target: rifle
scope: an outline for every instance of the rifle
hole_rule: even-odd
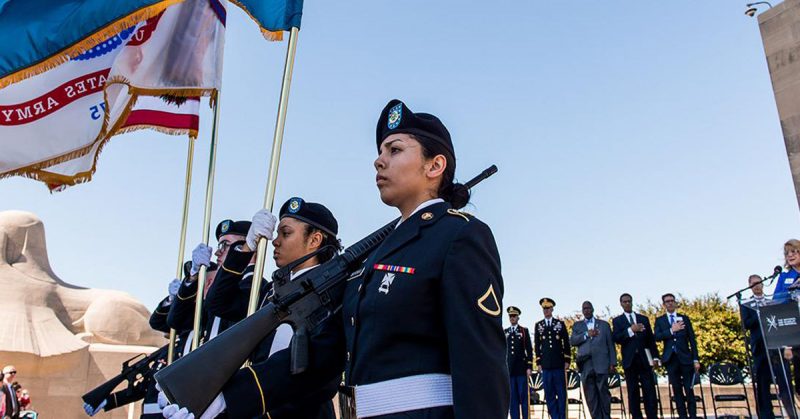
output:
[[[195,350],[155,373],[155,379],[169,401],[187,409],[197,417],[204,412],[226,383],[242,366],[259,342],[283,323],[289,324],[295,330],[291,343],[291,370],[294,375],[305,370],[308,364],[308,347],[309,333],[339,310],[348,278],[395,228],[398,218],[349,247],[341,253],[318,267],[290,281],[289,276],[290,268],[314,256],[316,252],[306,256],[286,267],[279,269],[273,274],[272,293],[267,296],[269,303]],[[498,171],[497,167],[493,165],[465,184],[469,189]]]
[[[117,407],[122,404],[126,404],[137,399],[131,399],[131,395],[151,378],[154,373],[155,364],[158,360],[166,357],[168,345],[167,344],[149,355],[139,354],[123,362],[121,373],[82,396],[83,401],[96,409],[104,400],[108,400],[103,410],[108,411]],[[129,382],[125,390],[112,394],[113,390],[124,381]],[[141,357],[143,357],[131,365],[133,361]],[[118,397],[119,392],[122,396]],[[118,401],[122,398],[122,402]]]

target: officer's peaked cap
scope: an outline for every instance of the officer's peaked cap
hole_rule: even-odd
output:
[[[546,297],[540,299],[539,303],[542,308],[552,308],[556,305],[554,300],[550,298]]]

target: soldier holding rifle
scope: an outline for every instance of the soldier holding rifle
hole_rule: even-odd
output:
[[[345,331],[334,341],[344,353],[345,388],[345,413],[351,417],[404,418],[452,418],[499,419],[507,417],[509,398],[509,380],[505,357],[505,341],[501,321],[503,288],[499,255],[490,228],[474,217],[459,211],[469,201],[469,188],[454,181],[456,159],[450,134],[438,118],[429,114],[415,114],[400,100],[392,100],[384,109],[378,121],[376,136],[378,157],[375,161],[377,187],[383,202],[398,209],[401,217],[384,241],[368,254],[361,270],[355,271],[346,282],[341,311],[336,318]],[[267,374],[251,374],[261,387],[261,392],[251,400],[239,402],[271,407],[275,399],[291,392],[293,383],[304,375],[272,370]],[[308,370],[316,369],[315,353],[319,353],[312,339],[309,349]],[[276,313],[285,313],[283,307],[275,306]],[[169,377],[168,366],[161,378]]]

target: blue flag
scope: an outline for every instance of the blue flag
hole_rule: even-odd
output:
[[[269,39],[276,40],[281,39],[281,35],[282,31],[288,31],[293,27],[300,28],[303,4],[303,0],[230,0],[235,4],[241,8],[258,24],[265,36]]]
[[[0,88],[51,69],[86,51],[120,32],[162,12],[167,7],[182,0],[0,0],[0,50]]]

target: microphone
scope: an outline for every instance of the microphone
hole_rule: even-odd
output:
[[[770,280],[770,284],[776,277],[782,273],[783,269],[780,265],[776,265],[773,270],[773,274],[770,276],[765,278],[764,281]]]

